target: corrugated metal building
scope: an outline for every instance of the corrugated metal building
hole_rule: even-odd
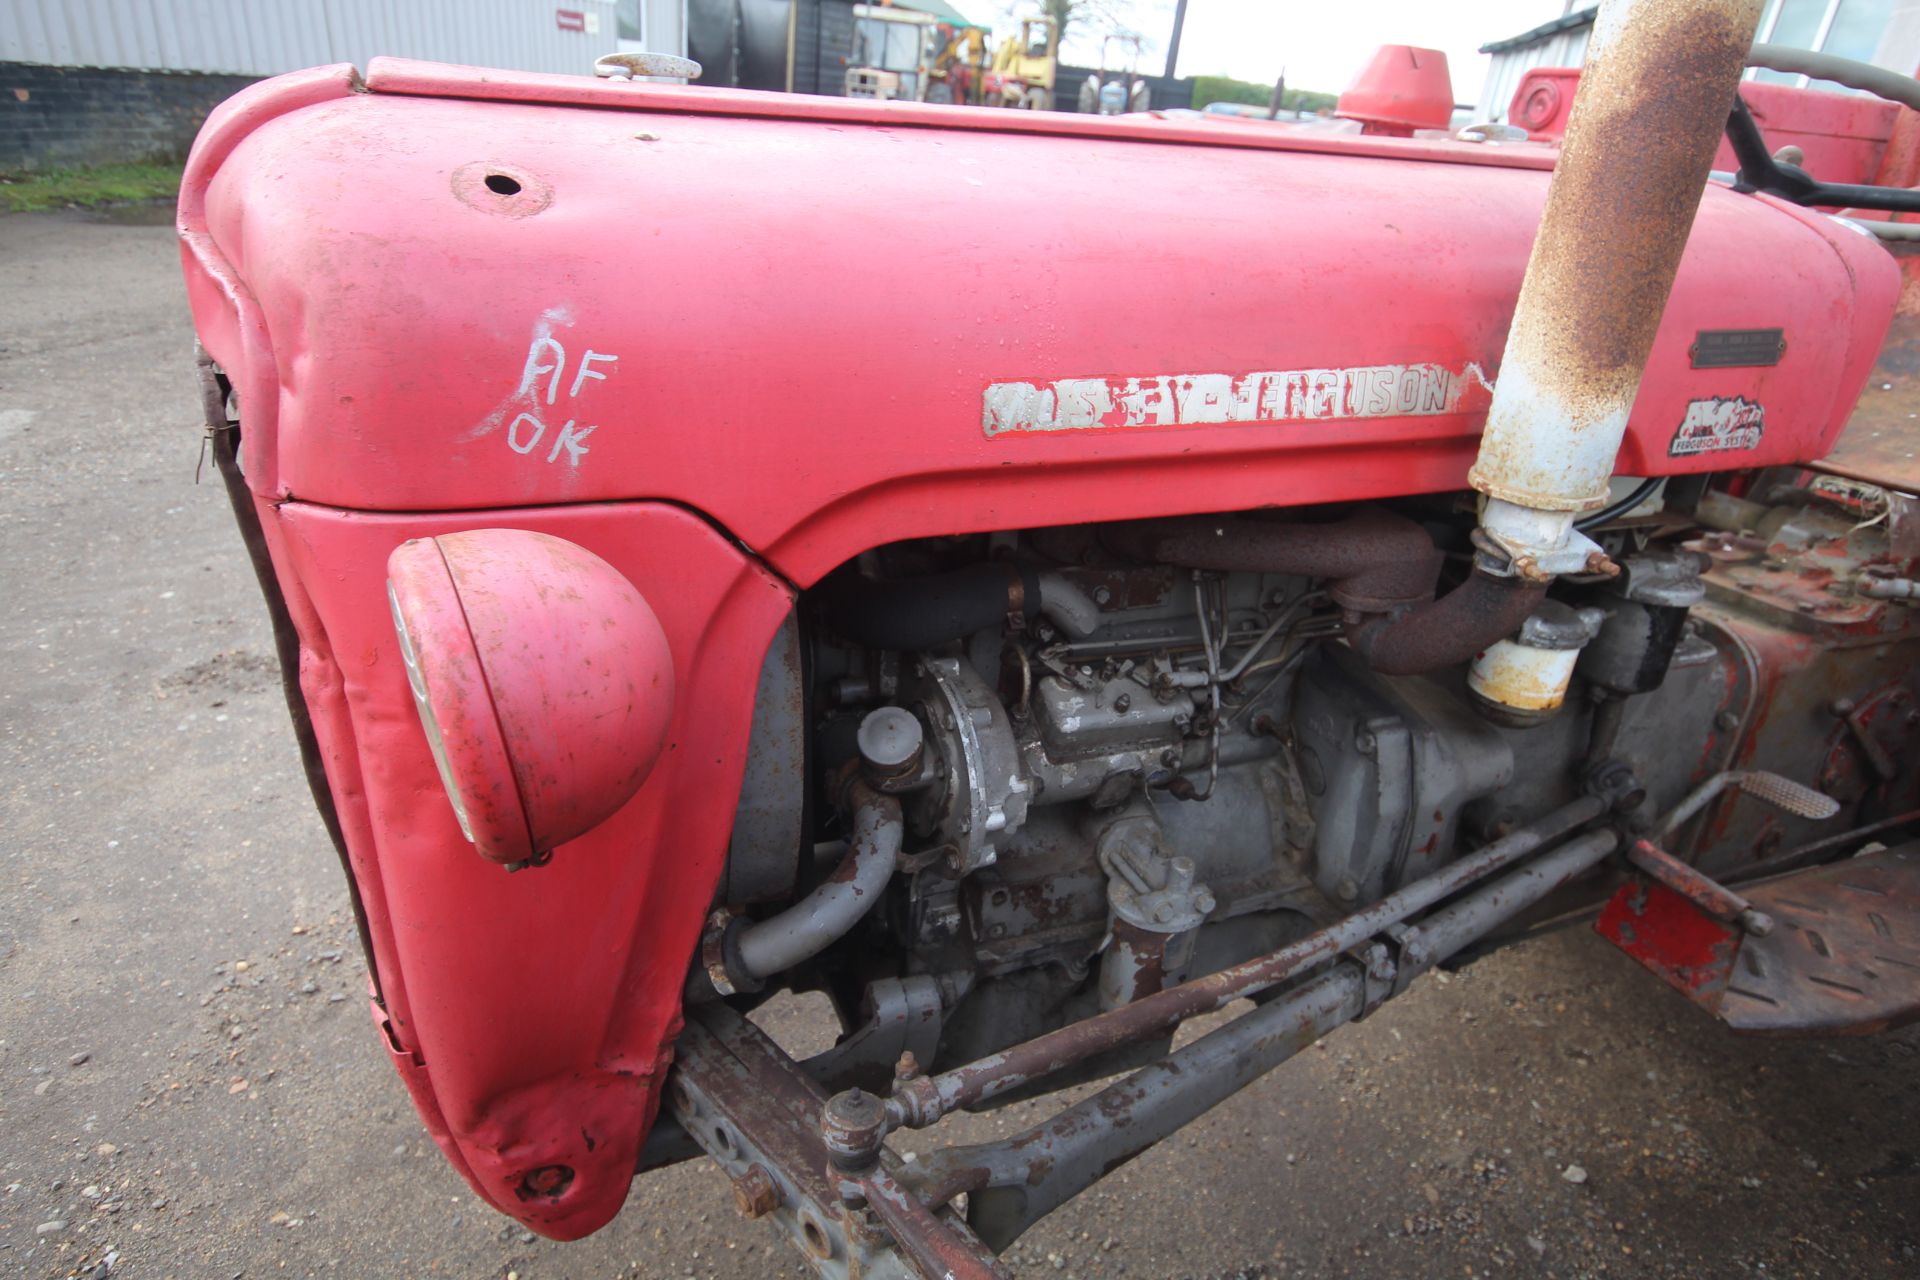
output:
[[[348,61],[363,68],[372,57],[390,55],[528,71],[590,74],[595,57],[624,48],[685,53],[687,0],[192,0],[0,0],[0,170],[180,156],[210,108],[252,80],[310,66]]]
[[[264,76],[315,65],[348,61],[362,67],[374,56],[391,55],[521,70],[567,73],[588,72],[595,57],[615,50],[625,25],[635,41],[660,40],[659,51],[678,52],[684,41],[680,0],[644,4],[595,0],[204,0],[6,0],[0,24],[0,61],[74,67]]]
[[[1829,53],[1912,75],[1920,64],[1920,0],[1768,0],[1757,32],[1760,41]],[[1597,6],[1577,0],[1566,0],[1568,12],[1525,33],[1481,46],[1493,58],[1477,109],[1480,118],[1504,123],[1512,96],[1525,72],[1536,67],[1577,67],[1583,65]],[[1807,86],[1807,78],[1755,69],[1748,77]]]
[[[1491,64],[1475,111],[1480,120],[1505,122],[1512,95],[1526,72],[1538,67],[1577,67],[1583,65],[1597,7],[1572,8],[1565,14],[1519,35],[1481,46],[1479,52],[1491,55]]]

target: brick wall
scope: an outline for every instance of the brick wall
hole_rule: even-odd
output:
[[[0,61],[0,171],[18,172],[119,162],[183,159],[202,121],[214,106],[254,80],[245,76],[46,66]]]

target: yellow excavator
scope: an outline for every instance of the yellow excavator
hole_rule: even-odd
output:
[[[981,85],[988,62],[987,33],[985,29],[973,26],[954,28],[943,25],[939,33],[950,38],[933,60],[924,101],[960,105],[977,105],[981,99]]]
[[[1051,110],[1057,71],[1059,31],[1053,19],[1045,15],[1023,19],[1019,36],[1009,36],[995,52],[992,65],[983,78],[982,105],[1039,110]]]

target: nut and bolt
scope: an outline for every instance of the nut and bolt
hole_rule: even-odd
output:
[[[878,1159],[879,1149],[886,1136],[886,1107],[881,1099],[856,1087],[835,1095],[824,1104],[821,1116],[821,1134],[831,1162],[840,1172],[858,1174],[870,1169]]]
[[[763,1166],[757,1163],[731,1181],[736,1210],[745,1218],[756,1220],[774,1211],[780,1204],[780,1193],[771,1176]]]
[[[1097,605],[1105,606],[1112,601],[1112,591],[1107,586],[1097,586],[1092,593],[1092,598]]]
[[[523,1193],[529,1196],[558,1197],[573,1181],[574,1171],[566,1165],[551,1165],[534,1169],[523,1176],[521,1186]]]

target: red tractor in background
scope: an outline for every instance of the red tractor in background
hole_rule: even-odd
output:
[[[435,1141],[482,1198],[535,1231],[570,1240],[608,1223],[637,1171],[703,1154],[825,1274],[997,1276],[1005,1247],[1051,1209],[1422,974],[1541,928],[1586,921],[1737,1031],[1861,1034],[1920,1012],[1920,517],[1909,251],[1920,84],[1825,60],[1817,74],[1887,95],[1889,104],[1739,84],[1754,34],[1759,0],[1609,2],[1561,128],[1521,143],[1270,128],[1202,119],[1068,117],[502,73],[385,59],[282,76],[245,90],[211,118],[188,165],[178,217],[213,447],[272,614],[310,783],[344,863],[371,970],[370,1012]],[[888,1135],[1067,1083],[1120,1075],[1100,1092],[1009,1137],[898,1160]],[[745,1017],[783,989],[824,991],[840,1019],[835,1048],[798,1062]],[[1253,1009],[1175,1049],[1180,1022],[1249,995]],[[875,209],[913,210],[870,235]]]

